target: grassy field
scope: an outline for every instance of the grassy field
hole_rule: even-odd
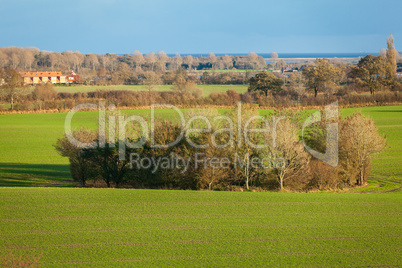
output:
[[[402,234],[402,195],[396,190],[402,184],[402,106],[388,106],[357,109],[343,109],[342,113],[346,115],[358,110],[374,119],[381,132],[387,134],[390,148],[374,158],[370,186],[351,191],[370,192],[388,192],[383,194],[329,193],[301,193],[178,191],[118,189],[84,189],[67,187],[74,185],[70,177],[67,159],[60,157],[52,146],[63,133],[65,113],[0,115],[0,186],[60,186],[56,187],[0,187],[0,255],[10,248],[17,254],[42,255],[41,263],[44,267],[155,266],[231,266],[334,267],[380,267],[401,267]],[[73,122],[74,128],[83,125],[94,129],[97,123],[97,112],[82,112],[75,115]],[[171,119],[175,116],[174,111],[158,110],[155,116]],[[150,110],[131,110],[124,113],[148,116]],[[271,111],[262,109],[262,115]]]
[[[58,155],[53,147],[59,137],[63,136],[65,113],[49,113],[47,114],[24,114],[0,115],[0,186],[14,186],[71,185],[71,181],[67,159]],[[402,135],[402,106],[385,106],[357,109],[343,109],[342,113],[346,115],[359,110],[374,119],[381,132],[388,135],[389,147],[387,151],[376,156],[373,162],[373,170],[370,179],[370,187],[356,190],[354,191],[369,191],[374,190],[385,191],[400,187],[402,180]],[[82,112],[75,115],[72,126],[78,127],[82,125],[93,128],[97,125],[97,112]],[[157,110],[156,117],[172,119],[175,114],[173,110]],[[149,110],[131,110],[124,113],[137,114],[145,117],[149,115]],[[261,110],[262,114],[270,111]]]
[[[402,248],[402,195],[395,193],[367,195],[357,194],[310,193],[306,194],[264,192],[260,193],[240,192],[178,191],[149,190],[56,188],[3,188],[0,192],[0,249],[11,248],[18,254],[42,254],[41,264],[45,267],[65,267],[134,266],[205,267],[224,266],[243,267],[247,266],[318,267],[381,267],[402,267],[400,255]]]
[[[142,85],[123,85],[101,86],[86,86],[80,85],[78,86],[57,86],[56,89],[59,92],[69,92],[73,93],[80,92],[87,92],[99,90],[124,90],[145,91],[149,91],[146,87]],[[197,87],[202,88],[204,96],[209,96],[213,92],[225,92],[230,89],[237,91],[239,93],[243,93],[247,92],[248,85],[197,85]],[[157,91],[171,91],[173,90],[171,85],[159,85],[152,90]]]

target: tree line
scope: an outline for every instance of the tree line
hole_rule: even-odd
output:
[[[83,54],[78,51],[52,52],[48,51],[41,51],[37,48],[4,47],[0,49],[0,68],[11,68],[26,71],[54,70],[67,72],[72,70],[79,73],[89,73],[101,69],[109,71],[115,71],[126,68],[137,69],[162,72],[168,70],[176,70],[181,67],[190,70],[204,70],[261,69],[266,65],[265,60],[254,52],[250,52],[247,56],[233,56],[231,55],[217,56],[213,53],[209,53],[206,57],[203,56],[195,57],[191,55],[182,56],[178,53],[174,56],[168,56],[164,51],[152,52],[144,54],[137,50],[129,54],[120,55],[107,53],[102,55],[93,53]]]
[[[97,103],[104,100],[108,105],[112,104],[121,109],[146,108],[155,103],[168,103],[183,108],[212,107],[225,107],[229,108],[233,107],[240,101],[247,104],[256,104],[259,108],[266,109],[300,109],[300,107],[321,107],[333,101],[337,101],[341,107],[352,107],[397,104],[402,102],[402,95],[400,91],[388,92],[380,92],[373,95],[361,94],[356,94],[334,95],[330,96],[320,95],[317,98],[312,95],[306,95],[300,98],[300,96],[291,92],[286,93],[282,92],[281,95],[261,94],[254,92],[248,92],[240,94],[234,90],[230,89],[225,92],[214,92],[207,96],[203,96],[202,90],[189,81],[182,84],[173,85],[172,91],[138,91],[116,90],[100,90],[89,92],[79,92],[75,93],[61,92],[57,92],[55,88],[52,84],[42,84],[38,85],[31,91],[21,93],[22,89],[18,88],[2,91],[6,94],[0,95],[0,102],[8,102],[12,104],[11,108],[16,111],[30,112],[51,111],[65,112],[79,104],[88,103]],[[0,104],[0,112],[7,112],[11,110]]]

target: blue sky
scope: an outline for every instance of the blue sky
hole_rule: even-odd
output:
[[[116,0],[78,1],[39,1],[0,0],[0,23],[1,27],[0,46],[37,47],[42,50],[56,51],[77,50],[83,53],[130,53],[134,50],[139,50],[144,53],[161,50],[170,53],[204,53],[208,52],[223,53],[271,52],[275,50],[279,53],[328,52],[377,52],[386,45],[386,39],[391,32],[394,36],[396,48],[402,51],[402,30],[400,19],[402,7],[402,0],[339,0],[329,1],[323,0],[247,1],[227,0],[204,1],[176,0],[120,1]]]

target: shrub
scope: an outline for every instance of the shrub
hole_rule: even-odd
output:
[[[86,156],[86,148],[80,148],[70,142],[66,135],[63,138],[59,139],[55,145],[56,151],[61,155],[69,158],[70,165],[70,169],[73,180],[79,182],[83,188],[86,184],[87,180],[91,179],[94,180],[96,176],[97,172],[97,168]],[[73,133],[73,135],[77,141],[85,143],[90,143],[97,139],[97,134],[93,131],[82,128]]]
[[[37,101],[47,101],[54,100],[58,95],[57,91],[55,89],[53,84],[51,83],[42,84],[44,83],[36,85],[34,90],[32,93],[33,98]]]
[[[338,170],[321,161],[313,160],[310,164],[311,179],[306,187],[308,189],[312,189],[327,190],[336,189],[343,186],[342,182],[339,179]]]
[[[254,102],[254,99],[252,95],[248,92],[245,92],[247,93],[241,95],[241,100],[245,103],[250,104]]]

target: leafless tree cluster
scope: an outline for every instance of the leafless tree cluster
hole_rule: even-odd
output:
[[[90,73],[101,68],[110,71],[116,71],[122,63],[127,64],[131,70],[140,69],[147,71],[153,71],[164,72],[167,70],[176,70],[182,67],[190,71],[197,69],[219,70],[242,69],[261,69],[266,65],[264,59],[251,51],[248,56],[232,56],[228,55],[220,56],[215,56],[212,52],[206,57],[194,57],[190,55],[180,56],[180,54],[170,57],[163,51],[153,52],[144,55],[137,50],[125,55],[107,54],[103,55],[90,53],[84,55],[78,51],[53,52],[47,51],[41,51],[35,48],[4,47],[0,49],[0,68],[11,68],[23,71],[32,71],[49,70],[68,71],[73,70],[77,72]]]
[[[157,121],[152,133],[154,144],[166,145],[174,141],[183,133],[183,137],[174,146],[156,147],[142,134],[140,125],[135,122],[127,123],[124,136],[132,143],[143,140],[143,146],[136,148],[125,147],[124,152],[120,151],[122,140],[118,137],[121,130],[108,128],[106,132],[115,134],[106,138],[106,146],[97,145],[93,148],[77,148],[65,136],[57,141],[56,148],[61,155],[69,158],[73,178],[83,186],[88,182],[101,181],[108,187],[128,186],[139,188],[200,189],[218,190],[251,189],[288,189],[296,191],[305,191],[317,189],[331,189],[364,185],[370,172],[370,160],[373,154],[381,152],[386,148],[386,138],[380,135],[372,120],[360,114],[354,114],[349,117],[334,119],[339,125],[339,164],[335,168],[312,157],[306,150],[299,136],[300,117],[285,117],[283,112],[261,118],[255,105],[243,105],[242,107],[228,112],[223,119],[216,110],[199,109],[192,110],[185,114],[187,125],[183,131],[180,124],[173,121]],[[305,138],[308,145],[319,151],[326,151],[326,125],[330,122],[325,120],[311,126]],[[74,136],[81,142],[99,142],[98,131],[80,129],[74,132]],[[172,161],[164,168],[149,163],[163,160],[169,160],[180,156],[182,163],[174,167]],[[138,157],[147,158],[148,164],[139,166]],[[132,161],[131,154],[136,154],[137,162]],[[106,126],[113,126],[109,122],[105,122]],[[120,159],[123,153],[126,159]],[[251,129],[259,131],[246,131]]]

